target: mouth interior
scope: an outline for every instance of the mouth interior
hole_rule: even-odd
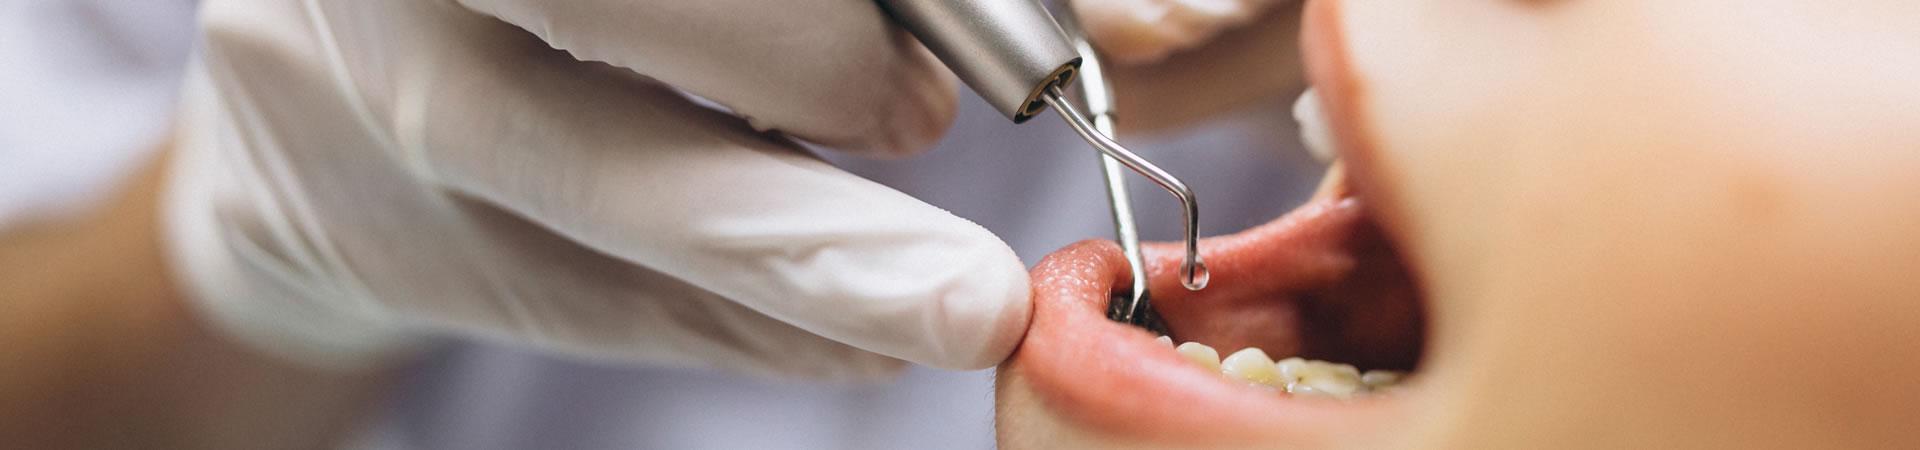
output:
[[[1415,371],[1421,359],[1426,336],[1425,303],[1414,277],[1393,244],[1368,217],[1364,201],[1345,190],[1338,167],[1329,175],[1333,180],[1314,201],[1275,221],[1235,235],[1210,239],[1208,257],[1217,277],[1214,288],[1192,292],[1167,282],[1178,248],[1154,244],[1148,248],[1151,304],[1173,342],[1194,342],[1216,348],[1222,356],[1246,348],[1257,348],[1276,358],[1296,357],[1350,364],[1362,370]]]
[[[1411,381],[1417,385],[1427,330],[1421,289],[1391,243],[1369,220],[1363,199],[1350,196],[1338,180],[1307,204],[1276,220],[1236,234],[1205,239],[1200,247],[1212,271],[1213,283],[1201,292],[1184,290],[1177,271],[1185,253],[1177,243],[1145,245],[1148,288],[1172,340],[1212,346],[1224,356],[1252,347],[1283,361],[1294,356],[1354,365],[1360,370],[1412,371]],[[1367,400],[1331,401],[1263,392],[1222,369],[1203,370],[1174,349],[1156,342],[1156,333],[1107,319],[1107,300],[1131,286],[1125,260],[1112,242],[1087,241],[1048,256],[1034,270],[1034,313],[1029,333],[1001,373],[1035,394],[1054,414],[1103,433],[1176,442],[1203,435],[1226,440],[1278,435],[1306,438],[1340,427],[1374,422],[1400,402]],[[1270,362],[1264,365],[1274,371],[1285,370]]]

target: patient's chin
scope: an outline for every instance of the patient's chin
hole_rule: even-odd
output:
[[[998,373],[997,429],[1002,448],[1239,448],[1364,446],[1396,423],[1408,399],[1420,394],[1418,368],[1425,332],[1419,292],[1391,246],[1378,235],[1357,199],[1322,197],[1271,223],[1234,235],[1206,239],[1201,248],[1213,271],[1213,286],[1198,292],[1185,291],[1177,282],[1178,248],[1149,245],[1148,277],[1154,305],[1167,325],[1168,337],[1105,318],[1109,298],[1130,284],[1126,260],[1112,242],[1086,241],[1052,254],[1034,269],[1034,318],[1022,345]],[[1352,366],[1306,361],[1324,359]]]

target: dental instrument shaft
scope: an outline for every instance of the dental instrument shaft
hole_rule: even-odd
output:
[[[1099,158],[1117,243],[1128,263],[1131,277],[1130,289],[1111,309],[1109,319],[1145,327],[1152,305],[1148,293],[1144,259],[1139,243],[1139,235],[1123,165],[1113,156],[1100,153]],[[1058,22],[1082,57],[1079,80],[1073,92],[1080,106],[1089,114],[1095,131],[1108,136],[1116,136],[1114,93],[1105,76],[1104,66],[1084,34],[1073,11],[1068,7],[1058,15]]]
[[[1082,138],[1106,156],[1144,176],[1176,196],[1184,207],[1186,257],[1181,266],[1182,284],[1196,291],[1207,285],[1207,272],[1197,251],[1197,206],[1193,193],[1184,183],[1123,147],[1095,127],[1090,119],[1065,101],[1061,88],[1072,83],[1084,60],[1066,34],[1038,0],[879,0],[880,5],[991,105],[1017,123],[1023,123],[1051,105]]]
[[[1140,247],[1137,226],[1135,222],[1123,166],[1115,158],[1102,154],[1100,158],[1103,177],[1110,204],[1116,239],[1128,263],[1132,282],[1118,315],[1111,319],[1127,323],[1144,326],[1146,311],[1151,308],[1144,259]],[[1111,116],[1097,115],[1094,117],[1096,129],[1111,130]]]

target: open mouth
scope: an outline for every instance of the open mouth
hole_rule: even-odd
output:
[[[1142,440],[1192,443],[1195,437],[1230,440],[1288,433],[1309,445],[1320,432],[1367,421],[1351,417],[1376,413],[1417,389],[1426,331],[1421,292],[1394,249],[1368,218],[1364,199],[1354,197],[1336,181],[1316,199],[1278,220],[1237,234],[1203,240],[1203,252],[1212,267],[1215,285],[1203,291],[1189,292],[1178,285],[1179,250],[1171,245],[1148,246],[1149,287],[1168,336],[1108,320],[1103,311],[1110,296],[1132,283],[1117,245],[1102,241],[1082,242],[1052,255],[1035,268],[1035,313],[1028,336],[1005,370],[1018,370],[1047,407],[1087,428]],[[1412,375],[1397,388],[1387,386],[1403,371]],[[1352,366],[1305,363],[1296,358],[1331,361]]]
[[[1365,180],[1350,179],[1338,164],[1313,200],[1279,219],[1240,233],[1203,240],[1202,251],[1213,272],[1213,286],[1198,292],[1185,291],[1177,280],[1179,249],[1170,245],[1147,246],[1148,284],[1168,336],[1108,320],[1104,312],[1109,298],[1130,284],[1126,262],[1115,244],[1102,241],[1082,242],[1051,255],[1034,269],[1034,317],[1027,337],[1002,372],[1027,389],[1043,408],[1082,429],[1135,441],[1185,445],[1224,443],[1316,447],[1386,425],[1421,389],[1421,363],[1427,349],[1427,305],[1420,285],[1391,238],[1378,227]],[[1332,140],[1347,159],[1370,164],[1355,125],[1351,105],[1335,100],[1325,108],[1333,117]],[[1337,61],[1340,51],[1320,49],[1314,79],[1322,91],[1351,103],[1353,93]],[[1337,31],[1327,26],[1337,16],[1324,1],[1309,6],[1306,45],[1337,45]]]
[[[1363,200],[1352,197],[1339,180],[1344,178],[1336,165],[1328,191],[1295,212],[1266,225],[1212,242],[1217,254],[1211,260],[1237,265],[1235,283],[1214,291],[1191,292],[1155,286],[1153,292],[1164,293],[1155,303],[1172,342],[1181,342],[1179,353],[1204,366],[1219,367],[1224,375],[1301,394],[1316,393],[1345,398],[1366,391],[1417,367],[1424,337],[1423,313],[1419,293],[1397,252],[1372,223]],[[1280,365],[1278,373],[1244,363],[1275,364],[1268,355],[1330,361],[1339,365],[1313,364],[1303,373],[1298,362]],[[1374,384],[1361,383],[1363,372],[1376,375]],[[1225,360],[1206,357],[1213,350]]]

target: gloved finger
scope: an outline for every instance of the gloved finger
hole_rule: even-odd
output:
[[[638,82],[628,73],[553,52],[529,37],[525,41],[462,39],[447,45],[487,49],[483,61],[455,47],[434,67],[449,74],[408,89],[421,98],[402,99],[396,122],[418,124],[397,140],[410,143],[423,172],[456,191],[491,202],[595,250],[684,281],[802,330],[884,355],[945,368],[985,368],[1005,358],[1024,330],[1028,312],[1026,274],[1011,250],[983,228],[893,190],[836,169],[779,138],[753,131],[738,119],[694,104],[670,89]],[[517,63],[507,67],[493,62],[504,55]]]
[[[716,368],[759,375],[819,379],[874,379],[896,374],[906,366],[904,361],[870,352],[814,334],[759,313],[708,290],[584,246],[550,232],[545,227],[483,202],[461,201],[458,208],[491,246],[473,250],[478,257],[517,262],[513,276],[493,277],[498,289],[516,293],[520,302],[441,302],[469,308],[419,315],[441,319],[440,326],[482,336],[495,335],[520,344],[592,358],[624,362],[643,361],[651,365]]]
[[[1108,67],[1118,96],[1119,119],[1121,132],[1145,132],[1178,127],[1222,113],[1262,102],[1291,100],[1305,87],[1305,80],[1298,44],[1300,2],[1281,2],[1263,10],[1251,23],[1228,25],[1223,21],[1215,34],[1193,47],[1166,54],[1148,62],[1117,60]],[[1097,22],[1087,17],[1090,38],[1108,54],[1120,52],[1120,45],[1104,46],[1105,41],[1129,39],[1128,28]],[[1131,0],[1119,2],[1075,1],[1074,8],[1096,16],[1114,14],[1104,11],[1147,0]],[[1098,34],[1101,25],[1109,30]]]
[[[1140,64],[1156,62],[1174,53],[1200,46],[1226,30],[1247,24],[1264,15],[1268,8],[1277,3],[1299,3],[1286,0],[1079,0],[1070,2],[1070,6],[1080,19],[1094,45],[1110,58],[1121,64]]]
[[[539,0],[459,0],[465,6],[519,26],[579,59],[622,66],[723,105],[760,130],[778,130],[827,146],[875,155],[906,155],[932,146],[951,123],[956,109],[956,91],[952,77],[912,36],[893,26],[872,0],[670,0],[652,1],[606,0],[547,1]]]

